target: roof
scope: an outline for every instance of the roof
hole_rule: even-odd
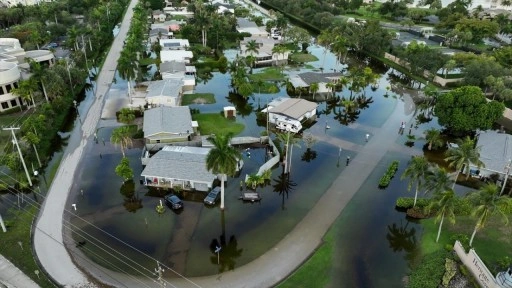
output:
[[[294,88],[310,87],[309,86],[309,84],[304,81],[300,76],[296,75],[290,75],[289,80],[289,81]]]
[[[157,152],[154,156],[150,158],[146,166],[140,176],[147,177],[159,177],[172,179],[189,180],[205,182],[211,182],[217,177],[206,169],[206,158],[210,148],[196,147],[184,147],[174,146],[174,149],[167,149],[168,146]]]
[[[478,137],[477,146],[480,146],[480,159],[485,165],[484,169],[490,170],[501,173],[504,173],[504,169],[509,163],[512,158],[512,135],[511,135],[490,130],[490,131],[481,131]]]
[[[164,48],[170,48],[168,49],[175,48],[179,48],[184,47],[182,48],[190,47],[190,45],[188,39],[160,39],[159,44]]]
[[[193,58],[193,53],[192,51],[178,50],[162,50],[160,53],[160,57],[162,62],[177,61],[185,61],[188,57],[189,59]]]
[[[237,26],[242,29],[251,28],[256,28],[258,27],[256,23],[245,18],[237,18]]]
[[[306,113],[317,108],[318,104],[313,102],[302,99],[288,98],[279,103],[278,105],[270,109],[270,113],[280,114],[288,116],[292,118],[298,119]]]
[[[160,71],[161,73],[168,72],[170,73],[183,72],[187,71],[186,66],[184,62],[172,61],[168,61],[170,62],[164,62],[160,64]]]
[[[169,97],[179,97],[183,83],[181,80],[171,79],[167,79],[163,80],[151,81],[147,89],[146,98],[166,96]]]
[[[298,75],[304,82],[310,85],[310,84],[315,83],[327,83],[331,82],[336,79],[340,78],[343,74],[335,72],[331,73],[321,73],[307,72],[305,73],[298,74]]]
[[[144,138],[160,133],[171,133],[175,134],[191,132],[193,131],[191,114],[188,106],[168,107],[170,106],[162,106],[155,108],[144,111],[143,125]]]

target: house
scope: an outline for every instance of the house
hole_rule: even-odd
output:
[[[255,57],[255,66],[266,65],[270,65],[287,64],[288,58],[290,51],[284,51],[281,53],[274,53],[273,51],[275,44],[279,43],[278,41],[273,39],[269,37],[246,37],[240,44],[240,51],[239,56],[244,57],[251,56]],[[247,46],[250,41],[255,41],[258,46],[258,52],[251,51],[247,51]]]
[[[190,63],[192,58],[193,58],[193,54],[192,51],[178,50],[162,50],[160,53],[160,57],[161,63],[174,61],[181,62],[188,64]]]
[[[171,107],[161,106],[144,111],[143,128],[145,142],[147,150],[155,150],[164,146],[156,144],[164,144],[190,141],[195,134],[198,126],[196,121],[192,121],[191,115],[189,107],[185,106]]]
[[[327,83],[335,83],[341,78],[342,74],[337,72],[329,73],[323,73],[308,72],[295,75],[291,75],[289,78],[290,83],[294,89],[299,89],[304,88],[308,89],[314,83],[318,83],[318,90],[314,93],[327,93],[332,91],[327,87]]]
[[[186,39],[160,39],[160,44],[162,48],[162,52],[164,50],[187,50],[190,46],[189,41]]]
[[[487,177],[493,174],[497,174],[503,177],[507,172],[507,167],[510,167],[510,163],[512,159],[512,135],[504,133],[499,133],[496,131],[491,130],[487,131],[481,131],[478,136],[477,142],[477,146],[480,147],[480,159],[483,163],[485,167],[477,167],[471,164],[470,167],[472,174],[477,174],[483,177]],[[475,172],[479,170],[479,174]]]
[[[161,22],[165,22],[166,18],[166,14],[163,11],[159,10],[153,10],[152,15],[152,19],[155,21]]]
[[[207,170],[206,165],[206,157],[211,148],[182,146],[166,146],[156,153],[150,158],[141,174],[144,180],[145,186],[155,187],[172,188],[177,186],[183,189],[188,190],[207,191],[212,188],[214,179],[218,179],[216,175]]]
[[[165,28],[153,28],[155,29],[151,29],[149,33],[150,42],[153,43],[154,43],[160,40],[161,39],[170,39],[174,38],[174,33],[169,31]]]
[[[303,122],[316,117],[316,110],[319,104],[302,99],[290,98],[278,98],[268,104],[268,107],[261,111],[268,112],[268,119],[269,123],[275,124],[278,129],[290,131],[296,133],[302,129],[302,124]]]
[[[186,66],[184,62],[171,61],[169,62],[164,62],[160,64],[160,73],[163,80],[170,79],[175,79],[183,81],[183,86],[182,91],[189,91],[194,89],[196,84],[195,76],[196,72],[195,66]]]
[[[155,23],[151,24],[151,29],[163,28],[170,32],[175,32],[180,30],[181,25],[184,25],[186,22],[182,20],[169,20],[171,21],[166,21],[162,23]]]
[[[51,51],[45,50],[38,50],[26,51],[22,48],[18,39],[12,38],[0,38],[0,112],[6,111],[15,108],[19,107],[24,104],[29,105],[33,104],[29,101],[23,101],[22,98],[17,95],[10,93],[14,88],[18,88],[18,84],[22,80],[30,78],[29,69],[29,65],[26,61],[26,57],[39,63],[44,66],[51,66],[55,64],[55,56]]]
[[[166,80],[151,81],[147,89],[146,101],[149,105],[154,107],[159,106],[170,106],[172,107],[181,105],[181,97],[183,93],[183,81],[176,79],[164,79]]]
[[[235,6],[231,4],[227,3],[226,3],[223,1],[216,0],[211,2],[211,5],[217,8],[217,13],[220,14],[224,14],[227,12],[233,14],[234,14]]]
[[[237,28],[236,28],[239,33],[244,33],[242,32],[250,33],[252,36],[257,37],[268,37],[268,33],[265,29],[264,27],[258,27],[256,23],[247,19],[243,18],[237,18]]]

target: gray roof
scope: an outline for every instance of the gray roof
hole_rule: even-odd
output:
[[[318,104],[313,102],[302,99],[288,98],[275,107],[270,110],[270,114],[271,113],[281,114],[295,119],[298,119],[308,112],[318,107]]]
[[[172,61],[168,62],[164,62],[160,64],[160,71],[161,73],[168,72],[173,73],[180,72],[184,72],[187,70],[184,62]]]
[[[342,74],[337,72],[331,73],[321,73],[307,72],[305,73],[298,74],[298,75],[302,80],[308,84],[317,83],[326,83],[333,82],[334,79],[339,78],[343,75]]]
[[[142,171],[141,176],[146,177],[158,177],[182,180],[191,180],[211,183],[217,177],[206,169],[206,157],[210,148],[193,147],[196,148],[189,151],[177,149],[173,150],[163,149],[150,158],[144,170]]]
[[[480,159],[485,165],[484,169],[490,170],[501,173],[504,173],[505,168],[512,158],[512,135],[507,134],[503,133],[499,133],[491,130],[492,131],[483,131],[479,133],[478,139],[477,146],[480,146]]]
[[[184,83],[180,80],[172,79],[164,79],[166,80],[151,81],[147,89],[147,93],[146,98],[162,96],[175,97],[179,97],[179,94]]]
[[[296,75],[290,75],[289,80],[289,81],[294,88],[298,88],[309,87],[309,84],[304,81],[300,76]]]
[[[258,27],[256,23],[247,19],[243,18],[237,18],[237,25],[238,27],[243,29],[244,28],[250,28],[250,27],[254,28]]]
[[[145,138],[160,133],[173,133],[175,134],[191,132],[193,131],[191,114],[188,106],[168,107],[170,106],[161,106],[156,108],[150,109],[144,112],[143,126],[144,136]]]
[[[155,29],[151,29],[149,35],[152,36],[158,36],[159,34],[159,33],[163,36],[169,35],[167,34],[169,33],[168,29],[162,28],[153,28]]]

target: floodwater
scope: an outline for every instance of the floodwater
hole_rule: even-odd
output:
[[[350,143],[350,148],[365,144],[365,135],[379,128],[398,105],[404,105],[404,120],[413,117],[412,112],[399,95],[384,97],[386,87],[390,85],[386,67],[376,67],[375,71],[382,71],[377,89],[365,88],[365,103],[357,108],[355,112],[347,114],[330,99],[319,102],[317,122],[306,131],[318,140],[309,151],[301,140],[298,147],[293,148],[290,178],[282,177],[282,166],[273,167],[271,181],[255,189],[264,197],[260,203],[244,203],[238,199],[241,192],[240,182],[248,174],[254,173],[266,160],[267,154],[265,148],[253,148],[250,155],[243,153],[245,165],[240,176],[228,179],[226,190],[226,210],[222,213],[218,207],[205,207],[202,202],[203,195],[185,195],[184,208],[180,213],[168,210],[160,216],[155,210],[165,191],[150,191],[141,185],[138,176],[142,170],[140,162],[141,148],[133,148],[126,151],[135,174],[134,182],[126,184],[113,172],[122,157],[121,152],[108,141],[113,128],[105,127],[98,130],[98,138],[107,140],[89,146],[78,173],[87,177],[80,177],[69,200],[78,205],[77,217],[70,219],[79,228],[74,231],[74,240],[85,243],[80,249],[91,259],[113,270],[154,277],[155,259],[166,266],[166,277],[176,277],[176,272],[189,277],[211,275],[237,268],[255,259],[269,250],[289,232],[309,211],[343,169],[347,169],[343,159],[357,154],[357,149],[340,149],[339,143]],[[336,233],[335,255],[332,271],[332,287],[399,287],[417,253],[417,245],[421,235],[421,228],[418,224],[408,221],[403,213],[393,210],[396,197],[407,195],[406,184],[396,177],[386,190],[377,189],[378,180],[392,159],[400,159],[400,176],[412,152],[421,153],[422,140],[417,140],[413,147],[403,146],[404,153],[390,151],[339,217],[334,226]],[[284,88],[278,94],[257,94],[245,101],[230,94],[230,75],[214,72],[211,79],[197,84],[196,93],[215,93],[216,104],[191,105],[203,113],[219,113],[225,105],[237,106],[237,121],[246,125],[241,135],[258,136],[266,127],[256,125],[255,111],[265,106],[266,102],[277,97],[288,97]],[[320,59],[310,64],[318,70],[323,64],[325,71],[342,68],[331,53],[324,54],[323,48],[312,46],[309,50]],[[437,125],[435,120],[411,130],[419,138],[425,128]],[[345,89],[335,97],[348,97],[351,93]],[[214,251],[216,246],[222,246],[218,259]],[[126,86],[119,78],[116,85],[120,88]],[[303,69],[294,69],[293,73],[302,73]],[[405,135],[396,142],[405,143]]]

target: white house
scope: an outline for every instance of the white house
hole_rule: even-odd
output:
[[[149,105],[153,107],[160,106],[180,106],[181,102],[181,97],[183,93],[183,81],[176,79],[164,79],[166,80],[151,81],[147,89],[146,101]]]
[[[334,83],[338,82],[342,74],[337,72],[329,73],[324,73],[306,72],[300,74],[292,75],[288,78],[291,84],[294,88],[308,88],[309,90],[310,85],[314,83],[318,84],[318,90],[314,93],[327,93],[331,91],[327,86],[328,83]]]
[[[183,91],[193,90],[196,84],[195,76],[196,72],[195,66],[186,66],[184,62],[171,61],[169,62],[164,62],[160,64],[160,73],[163,80],[170,79],[174,79],[183,81]]]
[[[269,103],[267,108],[262,111],[269,113],[268,118],[269,123],[275,124],[278,129],[290,131],[296,133],[302,129],[302,122],[316,117],[316,110],[319,104],[302,99],[290,98],[279,98]]]
[[[264,27],[258,27],[256,23],[247,19],[243,18],[237,18],[237,31],[241,33],[244,32],[249,33],[252,35],[250,36],[259,37],[268,37],[269,33],[266,31]]]
[[[485,177],[489,176],[493,174],[497,174],[501,176],[505,175],[509,166],[512,159],[512,135],[504,133],[499,133],[496,131],[491,130],[487,131],[481,131],[478,136],[477,145],[480,149],[480,159],[483,163],[485,167],[477,167],[473,165],[470,165],[470,169],[472,170],[472,174],[476,174],[477,169],[479,171],[478,175]]]
[[[240,51],[239,56],[244,57],[251,56],[255,57],[255,65],[276,65],[284,63],[287,63],[290,51],[284,51],[281,53],[274,53],[273,51],[275,44],[279,43],[279,42],[269,37],[246,37],[240,44]],[[258,51],[256,52],[247,50],[247,43],[254,40],[258,46]]]
[[[190,62],[193,57],[193,52],[191,51],[179,50],[162,50],[160,53],[160,57],[161,63],[174,61],[179,62],[183,62],[187,64],[191,63]]]

